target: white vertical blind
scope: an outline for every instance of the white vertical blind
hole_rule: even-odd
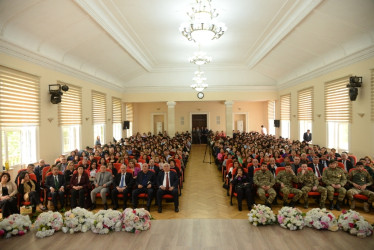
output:
[[[313,87],[298,91],[298,120],[313,120]]]
[[[126,105],[126,120],[128,121],[133,122],[133,104],[129,103],[127,104]]]
[[[63,92],[62,98],[61,99],[61,103],[58,105],[59,123],[60,126],[67,125],[78,125],[82,124],[82,91],[81,87],[73,86],[75,85],[67,84],[62,82],[58,82],[58,84],[64,85],[66,84],[69,88],[68,92]]]
[[[274,120],[275,118],[275,101],[268,101],[268,119],[270,120]]]
[[[122,123],[122,104],[121,99],[114,97],[112,97],[112,123]]]
[[[39,126],[40,122],[40,112],[39,77],[23,72],[19,71],[0,65],[0,127],[27,126]]]
[[[93,120],[93,124],[106,124],[106,95],[103,93],[95,91],[92,91],[92,106]]]
[[[290,120],[291,114],[290,116],[291,110],[291,94],[285,94],[287,95],[283,95],[280,97],[281,111],[281,120]]]
[[[352,105],[349,96],[349,90],[346,86],[349,82],[349,76],[325,83],[325,120],[329,121],[352,122]]]

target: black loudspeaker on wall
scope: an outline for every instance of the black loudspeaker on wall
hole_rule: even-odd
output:
[[[124,121],[123,128],[124,129],[129,129],[130,127],[130,122],[128,121]]]
[[[280,120],[274,120],[274,127],[275,127],[279,128],[280,126]]]

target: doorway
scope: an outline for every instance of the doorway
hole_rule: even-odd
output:
[[[153,132],[153,134],[156,135],[161,133],[162,134],[165,129],[165,115],[162,113],[154,113],[153,112],[151,121]]]
[[[192,143],[197,144],[206,143],[207,141],[207,134],[205,130],[203,132],[202,128],[206,129],[207,127],[207,114],[192,114]],[[199,130],[196,129],[199,128]]]

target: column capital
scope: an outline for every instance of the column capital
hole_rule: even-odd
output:
[[[224,104],[227,106],[232,106],[234,103],[234,101],[232,101],[228,100],[227,102],[226,100]]]
[[[168,101],[167,104],[168,108],[172,108],[175,107],[176,103],[175,101]]]

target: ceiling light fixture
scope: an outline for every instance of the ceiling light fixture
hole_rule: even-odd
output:
[[[193,41],[200,44],[215,39],[219,39],[224,33],[227,29],[224,23],[217,22],[215,19],[218,15],[215,8],[214,10],[211,5],[211,0],[196,0],[196,2],[192,8],[192,13],[187,12],[187,14],[190,18],[190,21],[182,24],[179,29],[183,36],[185,36],[189,41]]]
[[[205,76],[203,71],[200,71],[200,66],[198,70],[198,71],[195,72],[195,75],[192,80],[195,82],[195,83],[190,86],[192,88],[199,92],[203,91],[204,89],[208,87],[208,84],[205,83],[207,79]]]
[[[197,51],[199,52],[195,52],[193,57],[190,57],[189,61],[191,62],[189,63],[193,63],[200,66],[211,62],[212,58],[212,57],[206,55],[206,53],[201,51]]]

